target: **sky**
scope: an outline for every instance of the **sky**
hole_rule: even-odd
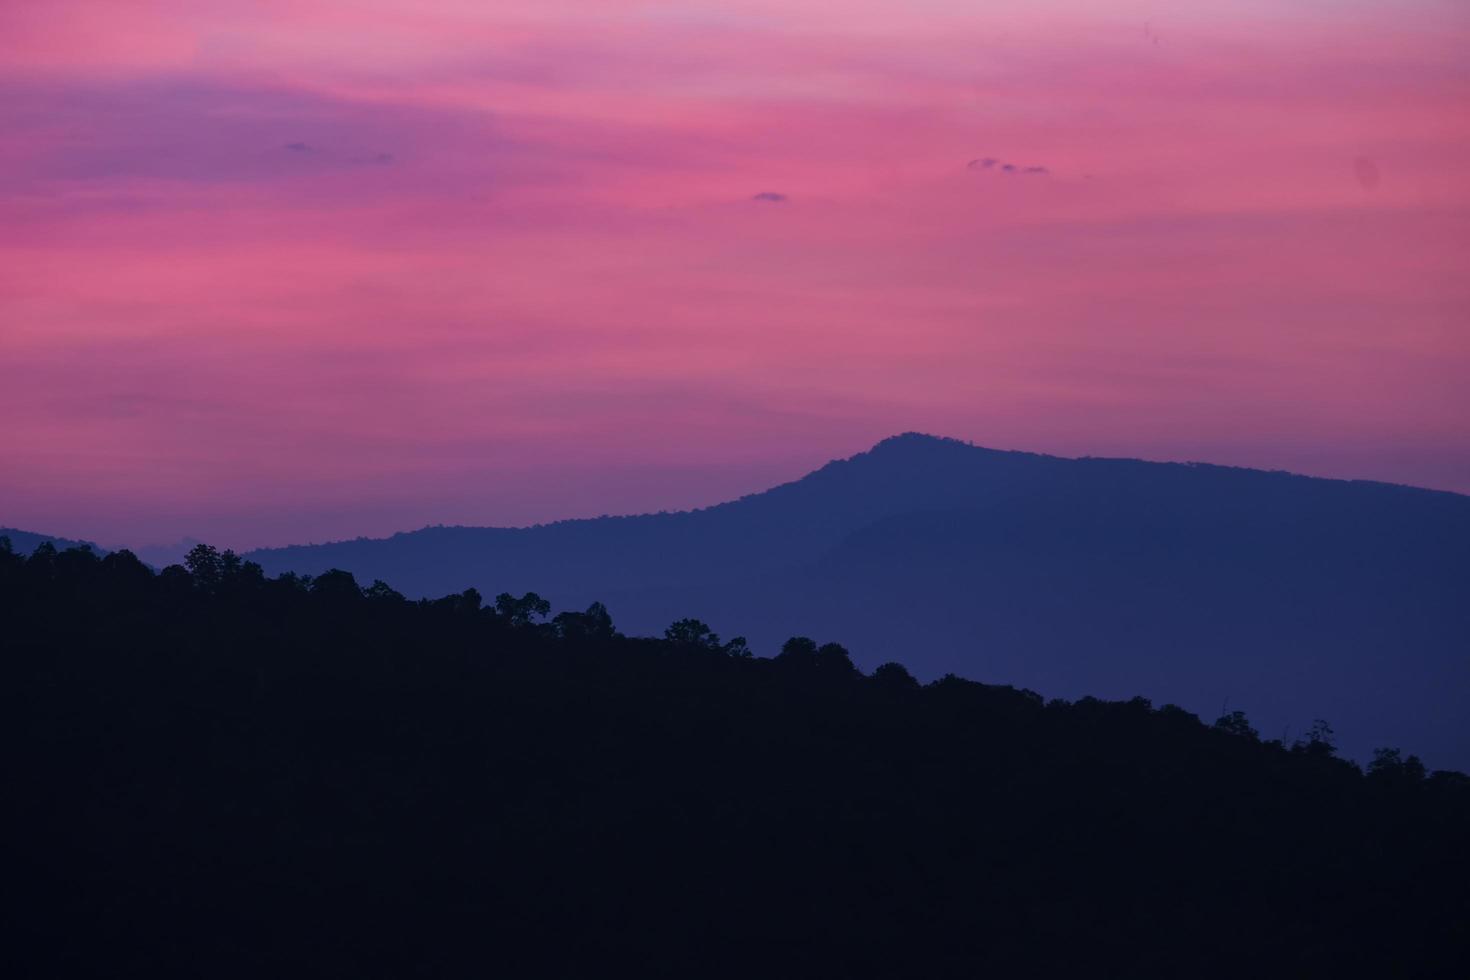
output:
[[[704,505],[762,489],[908,429],[1043,453],[1206,461],[1470,491],[1470,8],[1460,0],[989,0],[724,0],[496,0],[18,0],[0,7],[0,524],[133,546],[193,536],[236,548],[382,534],[432,523],[507,524]]]

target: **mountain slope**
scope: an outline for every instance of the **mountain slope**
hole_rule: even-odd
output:
[[[0,527],[0,537],[9,538],[13,549],[21,554],[28,554],[34,551],[36,547],[44,543],[50,543],[58,550],[79,547],[88,547],[100,556],[109,552],[92,541],[70,539],[12,528]]]
[[[536,590],[564,609],[604,600],[624,630],[656,632],[675,617],[698,616],[720,630],[745,632],[759,652],[796,633],[842,641],[863,667],[901,658],[925,678],[948,672],[1065,697],[1143,695],[1212,716],[1224,706],[1246,710],[1271,737],[1301,731],[1318,717],[1333,723],[1347,752],[1361,758],[1379,744],[1413,745],[1434,765],[1470,767],[1470,726],[1461,720],[1470,706],[1470,497],[1406,487],[1213,466],[1060,458],[976,448],[959,442],[907,434],[762,494],[693,512],[567,522],[525,529],[435,527],[391,538],[253,552],[268,572],[346,569],[365,581],[381,578],[411,595]]]

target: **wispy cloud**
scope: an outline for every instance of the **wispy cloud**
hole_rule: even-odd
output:
[[[1050,173],[1049,168],[1039,165],[1020,166],[991,157],[984,157],[970,160],[967,165],[967,169],[977,171],[998,171],[1005,174],[1046,175]]]

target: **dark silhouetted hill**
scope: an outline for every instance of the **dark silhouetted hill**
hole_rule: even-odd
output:
[[[1470,779],[1427,769],[1407,746],[1379,751],[1366,772],[1336,756],[1331,731],[1320,723],[1288,744],[1258,735],[1245,715],[1228,711],[1214,723],[1142,699],[1049,701],[1029,691],[945,677],[923,686],[894,662],[861,674],[841,646],[792,637],[768,660],[684,617],[654,640],[623,635],[600,604],[550,620],[539,596],[465,592],[413,602],[379,581],[365,588],[343,571],[268,579],[257,565],[203,546],[157,575],[126,551],[104,556],[43,545],[26,558],[0,544],[0,718],[4,719],[6,937],[0,955],[10,977],[802,977],[1463,977],[1470,966]],[[851,539],[864,561],[923,540],[927,551],[1014,548],[1006,534],[1030,538],[1020,512],[1005,533],[910,517]],[[917,621],[926,609],[896,596],[895,611]]]
[[[387,538],[268,550],[249,555],[270,571],[313,573],[334,567],[390,581],[414,597],[474,588],[538,592],[565,609],[601,600],[631,629],[648,632],[684,614],[745,632],[756,650],[769,651],[792,633],[811,631],[847,636],[860,666],[902,658],[925,680],[947,673],[1072,695],[1145,696],[1213,714],[1224,706],[1245,708],[1273,735],[1300,733],[1315,718],[1329,718],[1356,759],[1383,741],[1414,744],[1439,765],[1470,766],[1470,497],[1413,488],[1207,465],[1057,457],[987,449],[910,433],[766,492],[693,512],[579,520],[521,529],[432,527]]]

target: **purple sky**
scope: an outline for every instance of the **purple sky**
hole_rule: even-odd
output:
[[[0,524],[132,545],[195,536],[237,547],[383,533],[433,523],[505,523],[702,505],[762,488],[911,428],[1004,448],[1221,462],[1470,490],[1470,6],[1435,0],[1234,0],[1230,2],[700,2],[403,0],[119,3],[51,0],[0,6],[0,411]]]

